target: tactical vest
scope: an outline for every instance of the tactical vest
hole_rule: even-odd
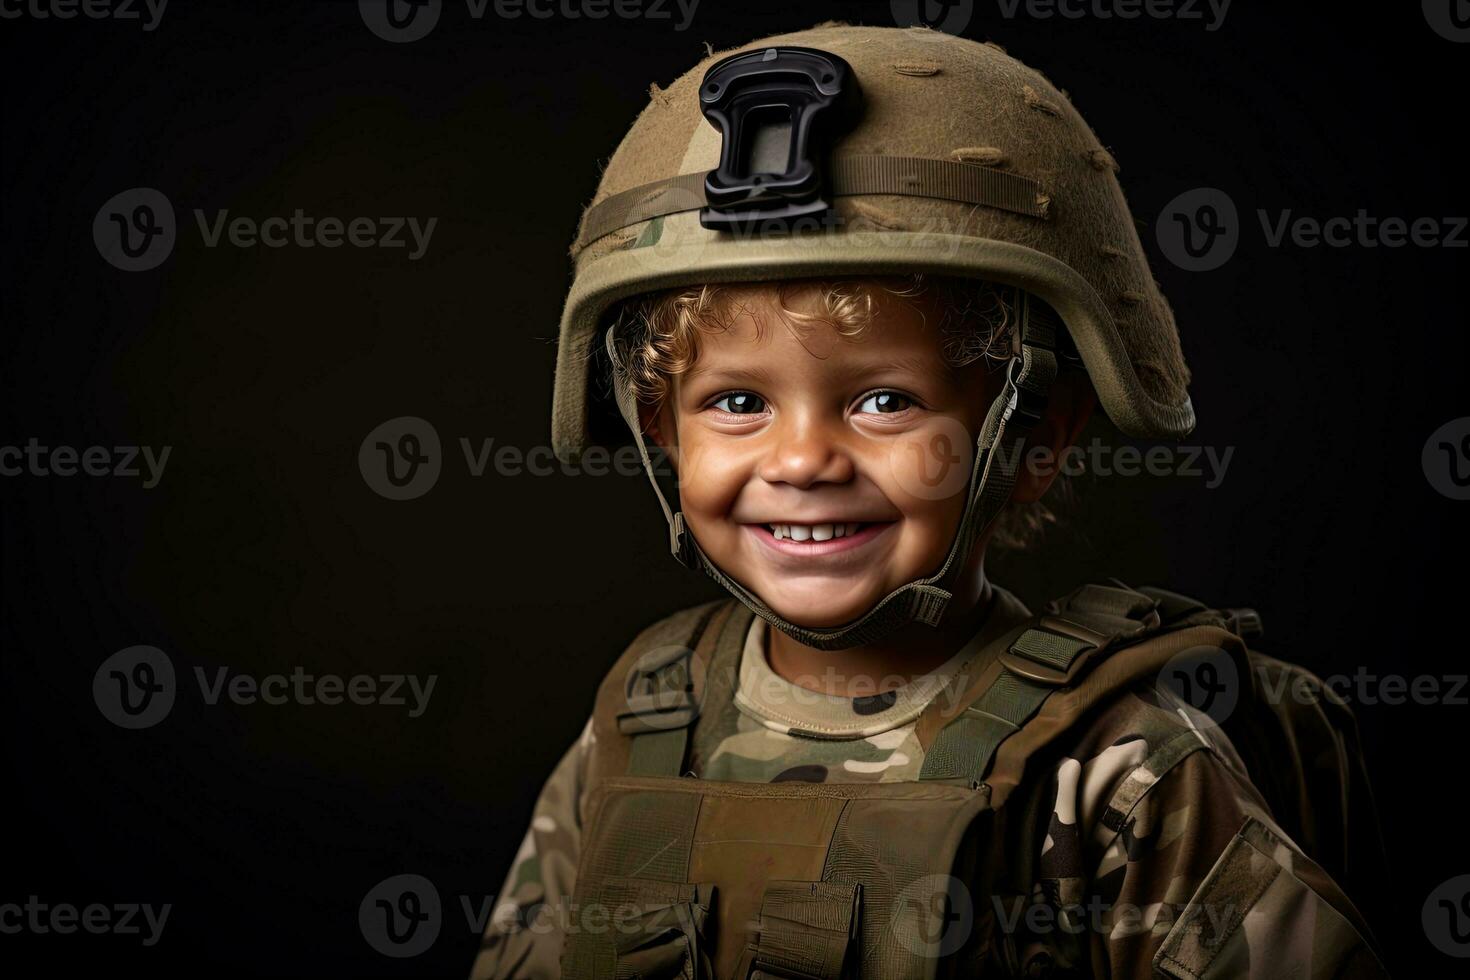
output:
[[[970,976],[994,955],[989,904],[969,896],[986,896],[1006,856],[1000,853],[1005,801],[1025,776],[1026,761],[1104,700],[1163,669],[1177,655],[1200,647],[1224,652],[1245,677],[1254,676],[1242,633],[1250,633],[1255,614],[1219,612],[1161,590],[1135,590],[1119,585],[1086,585],[994,641],[957,673],[914,723],[925,755],[918,781],[886,783],[731,782],[700,779],[686,769],[693,729],[703,706],[730,699],[752,612],[729,598],[677,613],[644,631],[621,657],[599,690],[592,721],[595,736],[583,804],[582,848],[572,903],[579,925],[568,931],[560,965],[565,978],[800,978],[804,980]]]

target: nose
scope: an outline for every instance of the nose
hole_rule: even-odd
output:
[[[769,483],[781,483],[802,489],[821,483],[846,483],[853,479],[855,471],[852,457],[839,438],[819,424],[799,422],[784,426],[777,426],[770,434],[773,441],[757,469],[760,478]]]

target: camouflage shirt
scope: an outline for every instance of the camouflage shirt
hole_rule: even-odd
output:
[[[1210,720],[1165,689],[1147,685],[1121,692],[1085,726],[1078,726],[1006,803],[1009,895],[975,896],[977,927],[995,930],[993,966],[985,975],[1035,977],[1384,977],[1361,916],[1339,888],[1277,825],[1231,743]],[[836,697],[793,685],[770,670],[765,657],[766,623],[752,619],[730,703],[708,706],[695,729],[690,765],[701,778],[736,781],[915,781],[924,760],[914,723],[925,706],[976,651],[1030,615],[1020,601],[998,588],[995,606],[979,636],[937,670],[870,698]],[[550,775],[535,805],[531,824],[504,883],[472,972],[473,979],[556,977],[564,933],[555,911],[571,902],[584,820],[582,809],[593,730],[590,722]]]

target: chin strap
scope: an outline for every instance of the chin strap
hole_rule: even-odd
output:
[[[859,619],[837,628],[811,629],[788,622],[773,611],[758,596],[720,570],[701,549],[670,500],[678,500],[677,486],[667,495],[659,481],[674,474],[658,472],[642,432],[631,382],[615,342],[615,325],[607,330],[604,343],[612,366],[613,386],[618,407],[636,440],[645,469],[670,527],[670,551],[685,566],[702,569],[765,621],[803,644],[820,650],[835,650],[871,643],[914,621],[937,626],[953,594],[954,581],[964,568],[976,540],[1008,502],[1025,453],[1027,438],[1042,414],[1058,370],[1058,321],[1045,304],[1018,288],[1017,306],[1020,322],[1020,353],[1009,361],[1005,385],[992,404],[976,441],[975,457],[967,489],[968,505],[948,554],[937,573],[896,588]]]

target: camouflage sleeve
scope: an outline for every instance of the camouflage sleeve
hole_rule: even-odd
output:
[[[1337,885],[1277,827],[1253,786],[1220,756],[1186,733],[1151,751],[1149,759],[1123,779],[1096,820],[1092,843],[1103,848],[1088,890],[1098,915],[1091,956],[1097,975],[1121,978],[1167,977],[1196,980],[1231,977],[1355,978],[1387,976],[1368,940],[1360,914]]]
[[[521,980],[558,977],[566,910],[570,904],[580,852],[581,824],[578,808],[585,783],[587,751],[593,737],[590,719],[575,743],[567,751],[547,779],[534,806],[531,822],[500,891],[471,973],[471,980],[512,977]]]

